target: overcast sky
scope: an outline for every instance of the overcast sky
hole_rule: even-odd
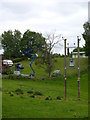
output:
[[[17,29],[20,30],[22,34],[28,29],[29,29],[32,31],[41,32],[39,33],[45,34],[49,32],[56,31],[56,33],[61,34],[62,34],[63,37],[68,39],[67,42],[71,42],[71,43],[75,42],[76,44],[77,40],[76,41],[77,36],[80,36],[81,38],[83,31],[84,33],[83,25],[88,19],[88,0],[79,0],[79,3],[78,0],[70,1],[70,0],[66,2],[65,0],[63,2],[60,0],[0,0],[0,35],[4,32],[2,31],[13,30]],[[54,50],[54,52],[63,53],[63,47],[56,46]],[[84,45],[84,40],[82,39],[80,43],[80,46]]]

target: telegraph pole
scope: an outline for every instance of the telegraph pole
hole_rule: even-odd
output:
[[[65,58],[64,56],[65,60],[65,76],[64,74],[65,80],[65,101],[66,99],[67,94],[67,90],[66,77],[66,39],[64,39],[64,46]]]
[[[80,73],[79,60],[79,56],[80,58],[79,53],[79,40],[80,42],[79,36],[77,36],[77,40],[78,48],[78,100],[80,100]]]

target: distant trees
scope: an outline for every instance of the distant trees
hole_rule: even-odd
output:
[[[89,48],[90,40],[90,23],[88,22],[86,22],[83,26],[84,30],[85,30],[83,34],[82,34],[85,41],[85,49],[86,55],[90,55],[90,46]]]
[[[41,54],[41,58],[43,58],[43,62],[46,64],[48,75],[49,73],[49,77],[51,77],[51,73],[53,69],[54,64],[53,59],[54,55],[53,54],[53,49],[56,44],[59,43],[61,36],[62,35],[55,35],[54,33],[48,34],[44,37],[43,38],[42,34],[30,31],[30,30],[25,31],[23,35],[21,33],[19,30],[15,30],[14,32],[10,30],[7,31],[4,31],[3,35],[2,33],[2,38],[1,42],[4,49],[4,54],[5,58],[9,59],[14,58],[19,58],[26,57],[28,54],[29,58],[31,54],[36,54],[34,53],[38,52],[40,56]]]
[[[1,37],[1,41],[4,51],[4,56],[7,58],[19,58],[23,56],[25,56],[25,51],[30,50],[33,55],[38,49],[42,49],[42,47],[45,43],[45,39],[42,35],[42,34],[30,31],[31,30],[28,30],[22,35],[20,31],[19,30],[15,30],[14,32],[11,30],[7,30],[9,31],[4,31],[4,32]]]
[[[85,48],[83,47],[79,47],[79,51],[82,52],[86,51],[85,50]],[[78,52],[78,48],[76,48],[72,51],[74,52]]]

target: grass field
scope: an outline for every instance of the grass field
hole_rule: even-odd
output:
[[[37,59],[33,62],[32,67],[34,68],[36,76],[37,77],[41,79],[42,78],[45,76],[46,77],[48,77],[48,73],[46,71],[46,67],[43,63],[42,65],[40,61],[39,63]],[[64,63],[64,58],[55,58],[54,67],[54,68],[52,72],[55,70],[58,70],[59,69],[64,77],[64,67],[65,61]],[[77,74],[77,59],[75,59],[75,68],[70,68],[69,65],[69,58],[67,58],[67,77],[70,77],[74,75],[75,77]],[[32,73],[32,69],[31,71],[30,67],[29,63],[30,65],[30,60],[26,60],[26,61],[19,62],[23,64],[24,68],[25,69],[21,70],[21,73],[25,74],[29,74]],[[81,58],[80,61],[80,71],[81,73],[88,69],[88,59],[86,58]],[[37,62],[37,65],[35,65],[35,62]],[[13,66],[13,71],[15,69]]]
[[[88,74],[86,70],[87,68],[87,59],[81,59],[80,65],[81,69],[80,88],[80,102],[78,99],[78,88],[76,72],[75,73],[76,69],[73,73],[72,67],[70,72],[70,70],[68,70],[68,72],[69,76],[67,80],[67,98],[68,99],[64,100],[64,79],[63,77],[59,78],[54,78],[51,80],[46,78],[45,80],[34,78],[36,79],[24,79],[26,80],[18,79],[13,80],[7,79],[3,79],[2,83],[3,89],[2,102],[3,100],[2,109],[2,114],[3,118],[81,118],[88,117]],[[43,68],[42,68],[39,63],[36,67],[34,63],[33,66],[36,71],[36,75],[40,77],[40,78],[47,74]],[[61,59],[61,63],[60,60],[59,58],[55,64],[55,69],[60,69],[62,73],[63,75],[64,73],[64,69],[63,71],[64,64],[61,64],[63,63],[63,59]],[[24,66],[28,66],[21,72],[23,73],[30,74],[29,61],[23,61],[22,63]],[[15,92],[18,88],[19,89],[23,91],[23,93],[18,94]],[[59,64],[59,62],[60,63],[60,67]],[[29,94],[28,92],[29,90]]]

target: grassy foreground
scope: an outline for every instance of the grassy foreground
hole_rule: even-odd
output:
[[[89,74],[85,73],[81,75],[80,84],[80,96],[81,98],[79,102],[78,99],[77,77],[67,79],[67,98],[65,102],[64,97],[64,79],[62,78],[56,78],[52,80],[36,80],[38,79],[32,80],[15,80],[3,79],[2,86],[3,84],[3,89],[2,102],[3,100],[2,109],[2,114],[3,118],[81,118],[88,117],[88,75]],[[16,94],[14,90],[19,89],[23,90],[23,94]],[[38,92],[42,94],[34,94]],[[56,99],[58,95],[60,99]],[[29,91],[31,91],[30,93],[26,93]],[[47,100],[47,97],[51,99]]]

